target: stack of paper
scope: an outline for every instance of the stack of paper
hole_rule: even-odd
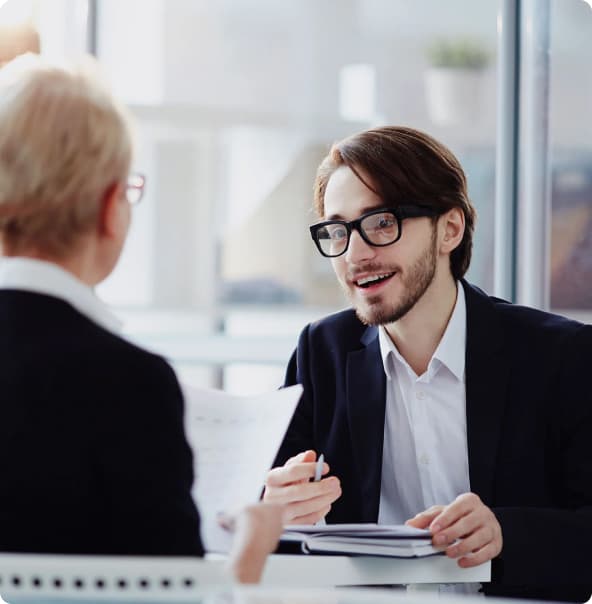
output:
[[[320,526],[293,525],[286,528],[281,541],[300,542],[305,553],[329,553],[355,555],[366,555],[396,557],[420,557],[441,554],[443,551],[432,546],[431,535],[430,531],[401,525],[382,525],[367,523],[361,524],[339,524]]]

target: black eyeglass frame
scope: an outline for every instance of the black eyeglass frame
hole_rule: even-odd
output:
[[[366,213],[356,219],[351,221],[337,220],[330,220],[317,223],[310,226],[309,230],[318,250],[324,257],[335,258],[344,254],[348,250],[352,232],[355,229],[366,243],[373,247],[385,247],[395,243],[402,237],[402,221],[407,218],[432,217],[438,216],[441,212],[434,208],[426,205],[416,204],[407,204],[394,207],[381,207]],[[386,243],[378,244],[370,241],[361,226],[361,222],[368,217],[374,215],[383,213],[392,213],[396,219],[398,228],[398,235],[393,241]],[[328,254],[322,248],[318,235],[318,231],[327,226],[336,224],[345,227],[347,234],[347,241],[343,250],[337,254]]]

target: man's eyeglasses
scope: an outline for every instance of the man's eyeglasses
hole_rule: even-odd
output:
[[[131,206],[139,203],[143,196],[145,184],[145,176],[139,173],[131,173],[128,178],[126,190],[126,197]]]
[[[311,235],[319,251],[323,256],[333,258],[342,255],[348,248],[351,235],[353,229],[357,230],[364,241],[371,246],[381,247],[390,245],[399,240],[402,234],[402,223],[405,218],[428,217],[440,214],[436,209],[422,205],[402,205],[392,208],[379,208],[369,212],[352,221],[334,220],[324,221],[310,226]]]

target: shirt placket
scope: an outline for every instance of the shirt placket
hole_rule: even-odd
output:
[[[430,395],[429,384],[420,378],[414,381],[413,388],[413,404],[415,408],[414,436],[416,446],[417,466],[425,509],[435,503],[434,498],[433,486],[435,477],[433,476],[434,462],[432,458],[430,446],[430,432],[428,418]]]

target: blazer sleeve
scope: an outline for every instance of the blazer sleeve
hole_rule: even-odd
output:
[[[118,366],[96,390],[101,393],[93,408],[100,409],[94,418],[95,425],[92,431],[95,440],[92,447],[96,474],[104,487],[100,490],[107,517],[112,518],[111,526],[105,528],[105,547],[112,553],[154,555],[202,556],[204,552],[199,532],[199,516],[191,494],[193,479],[193,464],[192,453],[184,432],[184,402],[180,388],[172,368],[162,358],[146,353],[136,353],[119,359]]]
[[[570,339],[565,347],[558,375],[554,406],[554,425],[548,427],[557,443],[555,450],[560,458],[559,489],[552,495],[557,504],[552,508],[520,508],[504,507],[493,510],[501,525],[504,538],[504,544],[499,566],[499,581],[507,585],[564,586],[573,591],[572,601],[587,600],[592,591],[592,449],[590,438],[592,431],[592,389],[590,385],[589,363],[592,358],[592,326],[582,326]],[[566,591],[561,591],[556,599],[567,600]]]
[[[313,391],[310,373],[307,369],[310,363],[309,346],[309,340],[310,324],[304,328],[300,335],[297,347],[290,359],[285,376],[284,387],[300,383],[303,387],[303,393],[274,462],[273,466],[281,466],[291,457],[305,450],[315,448],[313,432]]]

